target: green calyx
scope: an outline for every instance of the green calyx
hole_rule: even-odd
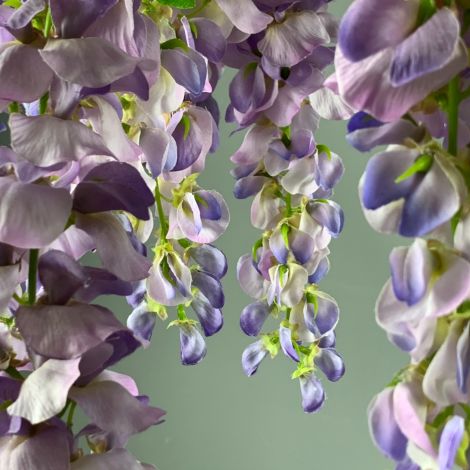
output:
[[[398,184],[408,179],[418,173],[425,173],[431,168],[434,159],[432,155],[424,154],[419,156],[411,166],[395,179],[395,183]]]

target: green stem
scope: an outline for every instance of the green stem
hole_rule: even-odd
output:
[[[448,89],[448,107],[447,111],[448,115],[448,152],[456,157],[458,148],[458,128],[459,106],[460,102],[459,81],[459,76],[453,78],[449,84]]]
[[[29,255],[29,262],[28,285],[28,301],[29,305],[33,305],[36,300],[37,276],[37,271],[39,251],[38,249],[31,249]]]
[[[47,92],[40,98],[40,102],[39,109],[41,115],[45,114],[47,110],[47,106],[49,97],[49,93]]]
[[[156,179],[155,194],[155,199],[157,206],[159,221],[161,229],[161,237],[162,241],[166,241],[166,236],[168,231],[168,227],[165,215],[163,209],[162,200],[162,196],[160,192],[159,187],[158,179]]]
[[[287,216],[288,218],[291,214],[292,216],[292,207],[291,194],[287,192],[286,191],[285,200]]]
[[[73,418],[76,407],[76,402],[72,401],[71,402],[70,407],[68,412],[67,419],[66,423],[69,428],[72,428],[73,424]]]
[[[177,315],[179,320],[183,321],[187,319],[186,313],[184,307],[185,306],[181,304],[177,306]]]

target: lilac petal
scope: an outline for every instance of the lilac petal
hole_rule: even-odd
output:
[[[422,100],[433,91],[438,89],[447,83],[453,77],[466,67],[467,61],[466,47],[460,42],[454,51],[447,64],[441,69],[420,77],[405,85],[395,88],[390,82],[389,74],[391,61],[393,57],[393,49],[387,49],[362,61],[353,63],[348,61],[343,55],[339,47],[336,52],[335,62],[340,94],[351,107],[366,111],[381,121],[390,122],[401,118],[409,109]]]
[[[297,352],[294,347],[292,337],[292,333],[290,328],[286,327],[281,324],[280,326],[279,333],[280,344],[283,351],[286,356],[289,357],[296,362],[299,362],[299,357]]]
[[[143,220],[149,220],[149,212],[148,208],[154,204],[154,196],[137,170],[129,164],[116,162],[107,162],[92,169],[77,186],[73,194],[74,198],[74,210],[85,214],[117,210],[124,210]]]
[[[423,129],[409,121],[401,118],[400,120],[384,124],[377,124],[355,129],[349,132],[346,137],[348,143],[361,152],[366,152],[379,145],[402,144],[408,138],[419,141],[423,133]],[[371,122],[377,122],[371,117],[369,117]]]
[[[314,250],[314,246],[315,242],[313,238],[308,234],[300,230],[295,229],[291,230],[288,236],[289,243],[289,247],[298,263],[303,264],[307,263],[310,259]]]
[[[80,38],[92,23],[98,18],[106,14],[106,12],[116,4],[118,0],[102,0],[98,2],[91,0],[49,0],[53,22],[61,38]]]
[[[32,184],[24,184],[14,181],[9,178],[0,178],[0,241],[22,248],[40,248],[49,244],[58,237],[63,230],[69,217],[71,208],[71,198],[68,191],[64,189],[57,189],[42,185]]]
[[[335,382],[342,378],[345,372],[345,366],[343,360],[339,354],[334,349],[330,349],[322,348],[314,360],[316,365],[319,367],[329,380]]]
[[[177,254],[172,252],[168,253],[166,258],[172,279],[176,284],[180,292],[184,296],[188,297],[190,296],[192,285],[191,287],[192,276],[190,271]]]
[[[81,258],[85,254],[91,251],[95,248],[93,241],[86,233],[79,229],[75,225],[71,225],[52,243],[49,245],[49,249],[53,249],[65,252],[67,254],[77,260]]]
[[[4,312],[8,307],[12,296],[15,292],[18,286],[21,281],[20,270],[21,272],[21,265],[19,264],[14,265],[0,266],[0,311]]]
[[[0,100],[14,101],[30,103],[41,97],[48,89],[53,77],[53,72],[42,60],[37,49],[26,45],[21,45],[15,44],[5,48],[0,54],[0,82],[2,85],[0,91]],[[33,75],[36,80],[30,80]]]
[[[468,379],[470,372],[470,346],[469,342],[470,334],[470,323],[467,324],[459,338],[457,344],[457,383],[459,388],[463,393],[467,393],[468,389]]]
[[[310,155],[314,152],[315,148],[315,141],[313,133],[310,129],[300,129],[291,133],[291,146],[290,148],[295,155],[299,158]]]
[[[399,300],[407,302],[408,305],[413,305],[421,300],[426,293],[432,274],[432,255],[429,251],[425,241],[421,240],[416,240],[409,248],[405,247],[394,248],[390,255],[390,260],[392,279],[395,295]]]
[[[235,3],[230,0],[216,0],[217,4],[235,26],[244,33],[253,34],[263,31],[267,26],[267,25],[273,21],[272,17],[262,12],[257,8],[252,0],[241,0]]]
[[[148,308],[146,304],[143,304],[136,308],[135,308],[127,320],[127,327],[134,332],[136,336],[145,340],[146,341],[150,341],[156,321],[156,315],[148,311]]]
[[[425,429],[426,409],[426,400],[419,385],[415,383],[406,383],[402,382],[396,386],[393,395],[393,409],[396,422],[403,435],[416,445],[435,458],[436,453]]]
[[[125,445],[129,437],[143,431],[153,425],[159,424],[165,412],[158,408],[147,406],[133,396],[120,384],[110,381],[93,382],[84,388],[74,387],[70,390],[70,396],[90,419],[95,424],[100,428],[109,432],[118,447]]]
[[[419,156],[419,152],[403,148],[398,150],[393,150],[380,153],[372,157],[369,161],[366,168],[362,201],[366,209],[376,209],[391,202],[408,196],[413,190],[419,181],[420,175],[414,175],[398,183],[394,181],[414,163],[415,159]]]
[[[29,117],[14,113],[10,117],[11,144],[14,151],[26,160],[38,166],[47,167],[60,163],[77,160],[90,155],[113,155],[105,145],[101,137],[83,124],[46,115],[35,117]]]
[[[279,226],[272,234],[269,239],[269,247],[279,264],[283,264],[287,263],[289,251],[286,245],[283,237],[281,231],[282,230]]]
[[[77,214],[76,219],[76,227],[84,231],[94,240],[98,254],[106,269],[124,281],[135,281],[146,278],[152,263],[134,249],[128,236],[118,219],[110,214],[89,215]],[[119,252],[119,256],[115,255]]]
[[[84,286],[87,280],[85,272],[82,266],[67,254],[63,252],[55,250],[50,250],[40,257],[38,266],[39,278],[48,296],[48,303],[64,306],[77,290]]]
[[[28,25],[33,18],[40,12],[45,9],[46,5],[46,0],[27,0],[16,10],[15,10],[8,20],[7,24],[8,28],[15,29],[19,29],[23,28]]]
[[[129,282],[123,281],[113,274],[104,269],[91,267],[85,267],[84,269],[87,279],[86,285],[81,288],[75,293],[74,298],[79,301],[85,303],[90,303],[96,298],[103,295],[111,295],[130,296],[133,292],[133,284]]]
[[[244,165],[257,164],[267,152],[272,141],[276,137],[277,129],[273,126],[268,126],[254,125],[244,136],[243,142],[236,152],[232,155],[231,160],[234,163],[238,165]]]
[[[318,284],[328,273],[330,266],[330,265],[329,261],[327,257],[324,257],[320,262],[318,266],[315,271],[311,274],[309,275],[308,282],[311,284]]]
[[[197,287],[202,293],[209,301],[212,307],[219,309],[223,307],[225,300],[223,290],[220,281],[216,278],[204,272],[194,271],[192,274],[193,286]]]
[[[244,372],[247,376],[251,376],[256,373],[259,366],[262,361],[266,356],[268,352],[265,347],[262,340],[259,340],[254,343],[250,344],[243,352],[242,357],[242,367]]]
[[[154,177],[158,176],[164,171],[171,171],[176,163],[176,155],[173,151],[171,142],[175,142],[168,134],[168,133],[160,129],[143,128],[141,132],[139,144],[143,151],[147,162]]]
[[[71,470],[101,470],[105,469],[122,470],[143,470],[146,468],[132,455],[125,449],[121,448],[114,448],[103,453],[86,455],[71,463]]]
[[[48,420],[60,412],[66,404],[68,392],[70,388],[80,374],[78,366],[80,358],[63,361],[52,359],[47,360],[43,365],[31,373],[23,383],[18,398],[7,410],[10,415],[18,416],[22,417],[35,424]]]
[[[318,165],[318,171],[316,175],[316,181],[322,188],[327,190],[333,188],[339,182],[343,175],[344,171],[344,167],[340,157],[333,153],[331,153],[331,158],[326,155],[327,154],[322,153],[316,156],[316,160]]]
[[[237,264],[237,278],[244,292],[251,297],[257,299],[261,298],[264,292],[264,285],[263,287],[264,280],[259,271],[255,268],[251,254],[241,256]]]
[[[40,305],[33,307],[19,307],[16,316],[16,324],[26,343],[32,350],[41,355],[56,359],[70,359],[75,358],[101,343],[112,334],[126,328],[113,316],[112,312],[103,307],[85,304],[73,304],[68,306]]]
[[[307,207],[307,210],[310,216],[314,219],[321,225],[325,227],[333,237],[337,238],[343,229],[344,221],[344,215],[343,211],[339,205],[333,201],[328,201],[328,203],[316,202],[310,202]]]
[[[411,460],[407,455],[404,460],[399,462],[395,468],[395,470],[421,470],[421,467],[412,461]]]
[[[180,326],[180,351],[181,361],[183,365],[195,365],[202,361],[207,353],[207,349],[205,341],[200,332],[192,325],[189,324]]]
[[[319,343],[319,347],[322,348],[334,348],[336,344],[336,336],[334,331],[333,330],[325,334],[321,339]]]
[[[171,75],[177,83],[186,89],[190,93],[198,97],[203,91],[206,79],[207,71],[206,65],[202,56],[191,48],[186,51],[177,48],[175,49],[165,49],[161,51],[161,64]]]
[[[453,416],[446,424],[440,437],[439,446],[439,452],[438,461],[440,470],[451,470],[453,469],[458,450],[464,437],[465,429],[465,420],[459,416]]]
[[[375,444],[384,455],[396,461],[400,461],[404,459],[406,455],[407,438],[402,433],[395,419],[393,399],[394,388],[389,387],[376,395],[369,405],[368,410],[369,431]]]
[[[231,103],[236,110],[242,113],[246,113],[251,109],[257,109],[262,103],[266,93],[266,86],[264,74],[261,68],[255,64],[251,63],[237,73],[229,85],[229,94]]]
[[[415,31],[407,38],[395,49],[390,71],[391,82],[393,86],[401,86],[429,73],[440,70],[447,64],[459,42],[460,38],[460,26],[459,21],[454,12],[447,8],[444,8],[439,10],[425,23]],[[436,37],[436,40],[430,40],[430,34]]]
[[[312,52],[314,48],[322,44],[329,42],[330,37],[323,24],[319,16],[314,11],[302,11],[297,13],[287,14],[283,22],[279,23],[272,23],[267,29],[264,37],[258,44],[258,48],[263,55],[268,58],[272,64],[282,67],[290,67],[298,63]]]
[[[207,244],[200,245],[190,248],[189,252],[190,256],[194,259],[201,269],[207,273],[218,279],[224,277],[227,272],[228,267],[227,263],[227,259],[223,252],[214,246]]]
[[[70,443],[68,435],[60,428],[52,426],[48,426],[39,429],[34,435],[25,439],[18,436],[12,436],[3,440],[0,455],[0,467],[7,469],[18,469],[61,470],[69,468],[70,456]]]
[[[269,181],[268,177],[264,176],[248,175],[250,176],[243,177],[237,180],[234,187],[234,196],[238,199],[244,199],[252,196],[259,192],[265,184]]]
[[[339,318],[339,309],[337,304],[334,299],[322,293],[321,295],[317,295],[317,308],[315,309],[313,304],[306,304],[306,308],[304,310],[304,318],[308,329],[314,334],[318,334],[322,336],[333,330],[337,325]]]
[[[80,94],[82,89],[79,85],[70,83],[63,80],[56,76],[55,76],[52,81],[49,93],[50,104],[54,111],[54,116],[65,119],[70,117],[81,99]]]
[[[240,318],[240,327],[245,334],[249,336],[258,336],[262,328],[264,323],[269,315],[270,311],[269,306],[264,302],[255,302],[245,307],[242,312]]]
[[[323,119],[332,120],[344,120],[349,118],[353,114],[353,110],[338,93],[326,87],[323,87],[312,93],[309,98],[311,104],[314,109]]]
[[[45,47],[40,52],[41,57],[58,76],[64,80],[87,87],[96,88],[105,86],[132,73],[143,60],[129,55],[110,42],[97,37],[91,38],[66,39],[49,39]],[[153,61],[147,61],[150,69],[154,66]]]
[[[211,336],[220,331],[223,325],[223,316],[221,310],[213,307],[207,298],[200,293],[194,297],[191,306],[195,312],[203,329],[205,336]]]
[[[203,219],[215,220],[219,220],[222,215],[222,211],[218,199],[213,192],[209,191],[201,190],[197,190],[194,194],[196,201],[198,205],[200,214]]]
[[[175,171],[183,170],[189,167],[199,159],[203,148],[203,132],[196,121],[186,114],[176,127],[172,134],[177,146],[177,160],[172,170]],[[189,126],[189,133],[187,130],[187,126]]]
[[[325,400],[325,393],[321,383],[312,372],[308,375],[300,378],[300,384],[302,399],[302,404],[303,410],[307,413],[314,413],[320,410]]]
[[[415,28],[419,7],[419,1],[414,0],[402,2],[398,2],[391,0],[382,1],[376,0],[358,0],[349,7],[340,24],[339,37],[339,45],[345,56],[350,60],[356,62],[388,47],[398,45]],[[394,25],[390,23],[390,18],[394,18]]]
[[[214,22],[209,19],[200,17],[202,18],[194,18],[190,24],[196,28],[197,34],[194,40],[196,50],[205,56],[209,60],[216,63],[221,62],[226,50],[226,40],[220,27]]]
[[[410,236],[415,237],[425,235],[445,222],[450,220],[459,209],[461,204],[460,191],[460,175],[455,174],[455,169],[449,170],[449,164],[443,157],[435,156],[434,163],[431,168],[426,174],[416,189],[408,197],[404,206],[399,232],[402,236]],[[434,192],[436,187],[439,187],[439,193]]]

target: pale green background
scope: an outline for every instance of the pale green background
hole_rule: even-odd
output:
[[[229,157],[241,142],[241,134],[230,137],[231,127],[222,124],[220,150],[210,158],[201,183],[204,187],[216,189],[224,195],[231,209],[231,226],[218,243],[229,259],[230,269],[224,283],[226,295],[225,325],[221,333],[208,340],[208,355],[199,366],[185,367],[179,364],[178,329],[166,330],[166,323],[158,322],[152,344],[147,350],[141,350],[122,362],[118,369],[135,377],[142,393],[150,395],[152,403],[165,409],[168,413],[166,422],[132,439],[129,448],[143,461],[155,464],[161,470],[283,470],[287,469],[336,470],[389,470],[394,466],[385,460],[372,445],[367,428],[366,409],[371,397],[387,384],[396,371],[407,362],[406,356],[398,352],[387,342],[384,332],[374,323],[374,305],[378,292],[388,276],[387,256],[398,240],[376,234],[367,224],[360,209],[356,187],[368,157],[348,147],[344,137],[345,123],[323,123],[316,140],[328,145],[343,158],[346,169],[345,175],[336,192],[335,198],[342,206],[346,215],[346,226],[341,238],[331,243],[331,271],[320,287],[336,298],[341,308],[341,320],[337,330],[337,348],[346,360],[347,373],[339,383],[330,384],[324,379],[328,400],[319,414],[306,416],[301,409],[299,383],[290,379],[294,364],[281,354],[273,361],[267,358],[253,378],[243,376],[240,363],[241,352],[252,341],[239,330],[239,312],[250,301],[239,288],[235,274],[235,267],[238,257],[249,250],[260,233],[249,225],[249,201],[236,201],[232,194],[233,181],[229,173],[231,166]],[[223,80],[216,95],[225,110],[228,81]],[[109,303],[122,319],[129,313],[123,302]],[[331,3],[333,12],[340,15],[350,2],[342,0]]]

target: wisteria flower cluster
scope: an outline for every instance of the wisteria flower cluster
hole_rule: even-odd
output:
[[[348,141],[363,152],[380,145],[388,146],[370,159],[358,188],[365,216],[373,228],[383,233],[393,233],[412,238],[411,245],[395,248],[390,255],[391,277],[380,294],[376,306],[377,321],[393,344],[410,354],[410,364],[401,370],[386,388],[375,397],[369,408],[369,422],[373,440],[382,453],[396,462],[396,470],[468,468],[470,417],[468,388],[470,331],[469,314],[470,284],[469,217],[468,112],[470,101],[468,74],[468,5],[464,2],[440,2],[356,0],[342,19],[335,59],[336,73],[333,88],[356,112],[348,124]]]
[[[327,2],[276,2],[272,5],[254,2],[259,20],[255,29],[246,22],[238,27],[245,33],[236,43],[228,45],[232,52],[227,63],[239,69],[229,87],[231,101],[226,114],[227,119],[234,122],[241,128],[250,127],[241,146],[233,156],[236,198],[254,197],[251,209],[251,224],[264,232],[250,252],[240,258],[237,268],[238,278],[242,288],[254,301],[241,312],[240,327],[246,335],[260,338],[243,351],[242,364],[246,375],[252,376],[268,353],[274,358],[280,350],[298,366],[292,376],[300,380],[303,410],[310,413],[320,409],[325,399],[325,393],[317,374],[318,369],[331,381],[340,380],[345,370],[343,361],[335,348],[335,330],[339,317],[339,308],[334,299],[319,289],[318,284],[329,270],[328,247],[331,239],[339,235],[343,226],[343,213],[339,205],[329,199],[343,172],[342,160],[326,146],[315,141],[315,134],[321,118],[349,117],[351,110],[337,97],[337,104],[325,95],[323,70],[333,61],[337,29],[336,21],[327,11]],[[268,318],[279,319],[275,331],[263,331]],[[245,13],[253,18],[253,11]]]

